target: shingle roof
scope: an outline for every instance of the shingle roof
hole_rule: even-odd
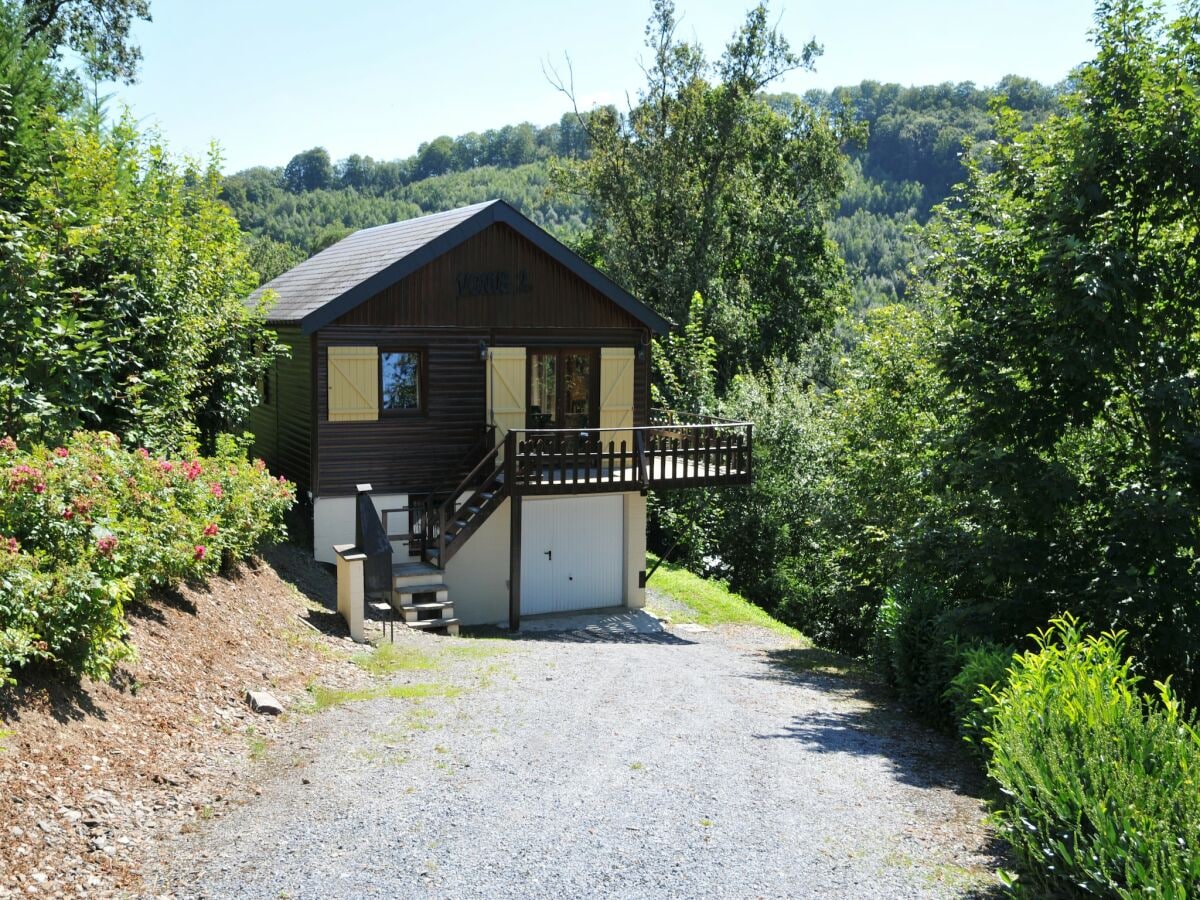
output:
[[[503,221],[656,332],[664,333],[670,324],[502,200],[494,200],[390,224],[357,231],[260,287],[246,301],[254,305],[268,289],[276,295],[267,316],[269,324],[300,324],[302,332],[309,335],[361,303],[496,222]]]

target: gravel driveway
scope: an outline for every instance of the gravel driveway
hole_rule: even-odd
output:
[[[664,627],[649,614],[625,612],[532,624],[518,640],[478,641],[404,635],[440,661],[435,671],[401,671],[392,682],[455,685],[457,695],[348,703],[303,722],[290,744],[271,746],[259,796],[163,848],[161,868],[146,879],[148,892],[211,897],[923,897],[977,896],[995,883],[980,803],[963,784],[960,758],[948,741],[873,703],[855,681],[803,671],[806,652],[771,633],[753,628]]]

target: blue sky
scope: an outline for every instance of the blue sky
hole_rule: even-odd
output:
[[[413,3],[377,0],[239,0],[152,0],[153,21],[135,31],[145,57],[138,86],[105,86],[115,107],[126,102],[144,125],[158,127],[173,150],[196,155],[217,139],[231,171],[257,164],[282,165],[297,151],[324,145],[336,160],[357,151],[383,160],[409,156],[424,140],[528,120],[540,125],[558,120],[567,105],[542,76],[543,61],[561,65],[564,53],[571,54],[577,92],[585,102],[621,102],[644,82],[639,67],[650,0],[534,0],[520,3],[472,0]],[[777,3],[770,5],[782,31],[796,47],[815,36],[826,48],[815,74],[793,73],[776,86],[781,90],[804,91],[873,79],[908,84],[967,81],[988,86],[1009,72],[1055,83],[1092,54],[1087,34],[1092,22],[1092,0],[854,0]],[[700,41],[712,59],[739,25],[751,1],[677,0],[682,36]]]

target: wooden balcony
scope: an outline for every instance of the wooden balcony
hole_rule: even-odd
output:
[[[409,507],[382,512],[388,539],[407,541],[410,553],[441,569],[508,497],[659,490],[748,485],[752,479],[752,423],[653,411],[651,425],[629,428],[512,430],[483,454],[468,475],[453,490],[417,499],[411,498]],[[407,513],[407,532],[393,533],[387,523],[389,514]]]
[[[649,426],[626,428],[523,430],[508,433],[505,446],[512,447],[512,462],[506,473],[517,493],[531,495],[682,489],[750,484],[752,477],[752,423],[654,410]]]

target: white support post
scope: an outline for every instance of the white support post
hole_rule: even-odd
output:
[[[363,564],[366,557],[354,544],[333,545],[336,556],[337,578],[337,596],[338,612],[345,619],[352,639],[357,642],[365,642],[364,631],[364,587]]]

